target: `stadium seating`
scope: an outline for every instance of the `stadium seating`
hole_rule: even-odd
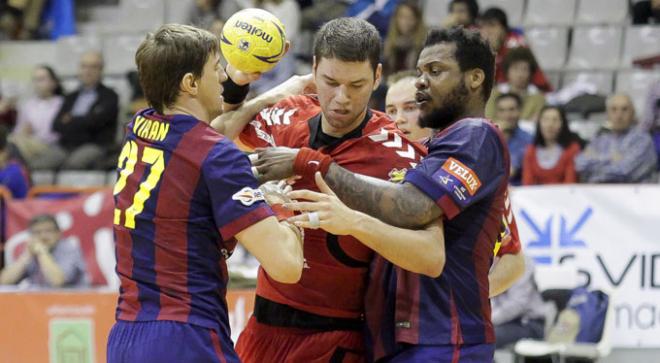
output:
[[[56,174],[54,171],[46,170],[35,170],[31,172],[31,177],[32,185],[36,186],[51,185],[55,184],[55,178]]]
[[[106,184],[106,173],[102,171],[73,170],[72,170],[65,170],[58,173],[56,180],[56,184],[60,186],[92,187],[102,186]]]
[[[144,35],[119,35],[105,38],[103,42],[103,54],[106,61],[105,74],[125,75],[127,71],[136,69],[135,60],[135,53],[139,45],[144,39]]]
[[[562,84],[565,86],[577,80],[593,84],[596,88],[599,94],[604,95],[608,95],[613,91],[614,76],[612,72],[606,71],[569,71],[564,73]]]
[[[424,0],[422,7],[423,14],[423,18],[425,23],[428,27],[439,27],[448,14],[448,8],[449,0]]]
[[[122,28],[128,31],[151,31],[157,28],[164,23],[165,17],[165,4],[163,0],[133,0],[131,1],[120,1],[120,8]]]
[[[581,24],[622,24],[626,19],[628,5],[626,1],[616,0],[580,0],[578,3],[576,18],[576,23]]]
[[[571,25],[574,20],[576,4],[576,0],[527,0],[527,8],[524,22],[526,26],[547,25]]]
[[[621,61],[621,67],[631,67],[633,59],[651,56],[660,55],[660,26],[641,26],[637,27],[629,27],[626,29],[624,43],[624,49]]]
[[[566,58],[568,42],[568,28],[564,27],[535,27],[526,29],[526,37],[530,44],[538,63],[544,71],[549,70],[557,70],[563,68]]]
[[[567,65],[568,69],[614,69],[618,66],[621,50],[622,28],[614,26],[593,26],[591,27],[576,27],[573,32],[572,42]]]

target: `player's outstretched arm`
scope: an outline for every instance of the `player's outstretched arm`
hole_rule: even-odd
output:
[[[444,268],[445,260],[444,234],[442,221],[438,218],[420,230],[404,229],[387,224],[364,213],[350,209],[337,197],[323,179],[318,172],[315,177],[317,185],[322,193],[318,193],[306,190],[291,191],[288,195],[293,199],[307,200],[303,202],[296,202],[284,204],[289,209],[307,212],[289,219],[297,225],[304,228],[320,228],[337,235],[345,235],[350,234],[394,264],[409,271],[435,277],[439,276]],[[310,220],[310,213],[315,213],[318,221]]]
[[[495,264],[489,274],[489,297],[492,298],[502,293],[512,286],[525,272],[525,258],[521,250],[517,254],[503,254]]]
[[[403,228],[422,228],[441,217],[443,213],[436,203],[413,185],[408,183],[401,184],[393,183],[351,172],[333,163],[324,178],[340,199],[346,203],[349,207],[368,214],[381,220],[386,223]]]
[[[313,78],[311,74],[300,76],[294,75],[285,82],[253,99],[238,105],[224,104],[225,112],[221,115],[212,120],[211,125],[215,130],[232,140],[238,137],[238,136],[246,125],[255,118],[260,111],[275,104],[281,100],[291,96],[305,93],[314,92],[314,87]]]
[[[324,178],[339,198],[351,208],[368,214],[394,226],[417,229],[422,228],[443,215],[442,211],[432,199],[411,184],[397,184],[351,172],[330,161],[330,166]],[[283,147],[256,149],[258,157],[253,163],[258,173],[260,181],[277,180],[286,179],[296,174],[295,167],[297,160],[304,159],[297,156],[302,150]],[[321,164],[317,161],[310,161],[314,163]]]
[[[301,276],[304,261],[303,256],[303,247],[302,236],[297,227],[291,225],[287,222],[278,222],[275,217],[268,217],[236,234],[236,238],[251,254],[257,258],[261,265],[272,278],[281,283],[294,283],[298,282]]]

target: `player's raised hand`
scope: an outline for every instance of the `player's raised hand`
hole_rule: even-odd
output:
[[[226,71],[228,77],[235,83],[240,86],[246,85],[253,82],[257,80],[261,77],[261,73],[245,73],[235,68],[231,64],[227,64],[225,71]]]
[[[298,153],[298,149],[283,147],[272,147],[268,148],[256,148],[256,157],[252,158],[253,169],[259,181],[262,183],[273,180],[280,180],[289,178],[293,176],[293,170],[294,162]]]
[[[335,194],[327,184],[319,172],[315,173],[315,179],[317,186],[321,192],[315,192],[307,190],[298,190],[288,193],[289,197],[294,200],[306,200],[284,204],[285,207],[295,211],[305,212],[287,220],[299,227],[316,229],[321,228],[330,233],[337,235],[346,235],[351,233],[352,229],[351,227],[356,219],[359,212],[353,210],[347,207]]]

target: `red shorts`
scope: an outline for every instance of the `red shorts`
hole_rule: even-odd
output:
[[[333,331],[321,332],[313,330],[279,327],[274,327],[257,322],[255,317],[251,317],[247,325],[239,337],[235,349],[243,363],[266,363],[270,362],[303,363],[365,363],[363,334],[359,331]]]

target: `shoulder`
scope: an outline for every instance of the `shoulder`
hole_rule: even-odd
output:
[[[108,87],[103,84],[100,84],[98,88],[98,92],[103,95],[106,96],[118,97],[117,93],[111,88]]]
[[[80,251],[80,246],[78,241],[70,238],[65,238],[60,240],[57,244],[53,253],[61,256],[72,257]]]
[[[490,120],[483,118],[467,118],[458,121],[439,134],[445,138],[457,139],[475,142],[479,141],[483,141],[488,138],[494,138],[498,139],[501,134],[499,130]]]

